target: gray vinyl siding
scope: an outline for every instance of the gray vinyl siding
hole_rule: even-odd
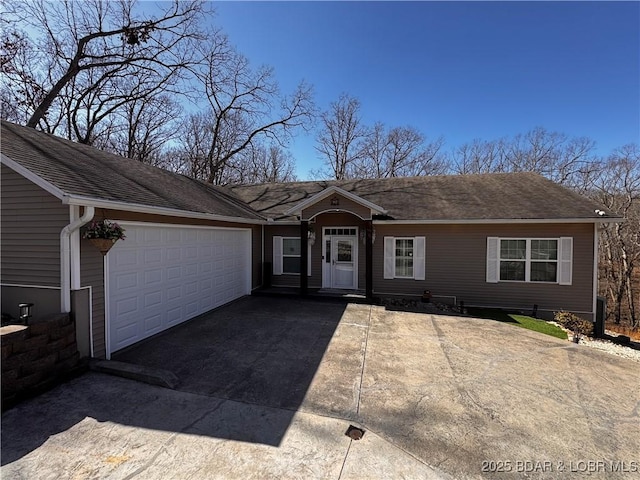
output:
[[[314,223],[310,224],[315,231],[316,237],[314,245],[310,246],[311,254],[311,270],[308,282],[309,288],[322,288],[322,268],[323,256],[322,233],[324,227],[338,227],[342,226],[357,227],[359,232],[364,228],[365,222],[352,214],[339,212],[341,213],[325,213],[317,216]],[[275,225],[265,227],[265,262],[273,262],[273,236],[294,237],[300,237],[300,225]],[[365,259],[365,247],[358,237],[358,288],[364,289],[366,280]],[[272,276],[272,286],[287,286],[298,287],[301,283],[298,275],[285,274]]]
[[[263,281],[262,268],[263,270],[262,247],[262,226],[258,225],[252,226],[252,283],[252,289],[258,288],[262,285]]]
[[[289,226],[285,225],[271,226],[267,225],[265,228],[265,243],[264,248],[265,262],[273,263],[273,236],[294,237],[300,238],[300,225],[293,225]],[[272,275],[271,282],[271,286],[300,287],[300,277],[296,274],[284,274],[280,275]],[[312,256],[314,253],[316,247],[317,249],[318,242],[316,242],[316,246],[312,247]],[[309,286],[313,285],[309,279]]]
[[[81,242],[81,264],[80,279],[82,287],[92,286],[92,310],[93,356],[96,358],[106,358],[105,317],[105,302],[104,279],[104,258],[100,251],[88,241],[83,239]]]
[[[510,225],[388,225],[376,224],[376,241],[374,245],[373,262],[374,294],[421,295],[427,288],[434,295],[455,296],[458,302],[462,300],[468,305],[480,305],[524,309],[530,309],[536,303],[540,310],[554,311],[562,309],[577,312],[593,312],[593,280],[594,224],[532,224]],[[573,236],[573,274],[572,285],[511,282],[486,283],[486,251],[487,239],[491,236],[524,238]],[[383,279],[383,240],[385,236],[426,236],[426,277],[423,282],[409,279]]]
[[[59,238],[61,230],[69,223],[69,207],[62,204],[60,200],[4,165],[2,165],[0,173],[1,181],[1,230],[0,243],[2,247],[1,256],[1,283],[10,284],[60,286],[60,255]]]
[[[310,286],[322,287],[322,266],[323,258],[322,233],[324,227],[338,227],[345,226],[358,228],[358,288],[364,290],[366,281],[366,256],[365,245],[361,240],[359,235],[363,230],[366,223],[359,218],[348,213],[327,213],[318,216],[314,225],[316,233],[316,238],[315,249],[312,256],[312,281],[309,282]]]

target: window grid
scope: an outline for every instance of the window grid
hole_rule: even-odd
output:
[[[355,236],[356,234],[356,229],[354,228],[325,228],[324,230],[324,234],[327,235],[334,235]]]
[[[395,238],[395,278],[413,278],[414,275],[413,268],[414,238]]]
[[[301,249],[299,237],[282,237],[282,274],[300,274],[300,255]]]
[[[559,239],[508,239],[500,238],[499,261],[499,281],[531,282],[558,283],[558,249]]]

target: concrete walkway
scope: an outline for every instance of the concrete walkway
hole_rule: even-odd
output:
[[[171,331],[119,355],[117,359],[171,371],[180,379],[175,391],[93,372],[5,413],[2,418],[2,478],[331,478],[585,478],[637,478],[640,474],[640,372],[635,362],[493,321],[389,311],[365,305],[345,305],[286,299],[248,298]],[[344,434],[351,423],[367,430],[359,442]]]

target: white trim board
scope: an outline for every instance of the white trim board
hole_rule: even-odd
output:
[[[244,227],[230,227],[220,226],[198,225],[152,222],[120,220],[113,220],[120,225],[125,226],[157,227],[166,228],[181,228],[204,229],[214,229],[251,232],[250,226]]]
[[[323,214],[332,213],[343,213],[350,214],[364,221],[370,220],[370,217],[362,217],[356,213],[350,210],[343,208],[330,208],[316,213],[312,216],[305,220],[310,221],[314,219],[318,216]]]
[[[7,287],[13,287],[28,288],[49,289],[60,290],[61,288],[62,287],[56,286],[51,286],[35,285],[15,284],[5,283],[1,283],[0,286]]]
[[[232,217],[214,214],[182,210],[164,207],[159,207],[140,204],[134,204],[115,201],[96,199],[88,197],[75,195],[66,195],[62,202],[71,205],[92,206],[96,208],[101,208],[126,211],[130,212],[154,214],[166,216],[172,216],[182,218],[189,218],[245,224],[258,225],[266,222],[266,220],[254,219],[248,219],[241,217]]]

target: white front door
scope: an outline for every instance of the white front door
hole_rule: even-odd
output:
[[[343,237],[335,236],[331,238],[331,256],[332,260],[331,265],[331,288],[342,289],[356,289],[355,270],[357,241],[355,237]]]
[[[358,285],[358,229],[355,227],[325,227],[323,230],[323,253],[322,284],[323,288],[342,289],[357,289]]]

